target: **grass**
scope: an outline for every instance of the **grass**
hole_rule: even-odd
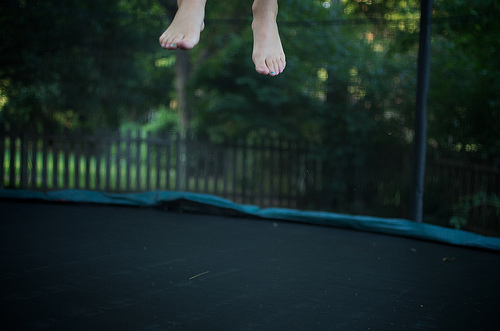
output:
[[[106,154],[87,156],[80,154],[77,161],[76,153],[72,151],[66,154],[62,151],[55,154],[53,149],[47,150],[44,163],[43,152],[40,145],[36,150],[36,164],[33,163],[32,149],[28,152],[27,187],[38,189],[84,189],[122,192],[126,191],[171,190],[202,191],[208,193],[215,193],[224,191],[224,184],[221,178],[217,178],[213,176],[189,176],[186,183],[186,179],[180,181],[180,187],[176,186],[177,174],[175,156],[170,159],[170,167],[167,167],[167,155],[162,153],[158,161],[156,152],[150,153],[148,166],[146,146],[141,146],[138,159],[136,160],[137,151],[136,146],[130,146],[131,163],[127,164],[125,157],[126,149],[120,144],[120,160],[117,159],[118,147],[116,144],[110,146],[109,157],[109,166]],[[10,146],[7,141],[4,154],[4,187],[17,188],[22,187],[21,178],[21,153],[16,152],[14,156],[14,177],[12,182],[9,175],[11,171],[11,161]],[[226,192],[232,193],[233,187],[232,183],[226,183]],[[19,145],[15,149],[19,151]],[[46,174],[44,179],[42,174]],[[228,176],[229,181],[232,176]]]

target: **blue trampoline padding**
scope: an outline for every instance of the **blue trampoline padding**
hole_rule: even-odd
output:
[[[0,198],[10,198],[35,200],[77,202],[137,206],[158,206],[164,203],[184,200],[192,202],[231,210],[251,216],[269,219],[292,221],[372,232],[416,238],[463,246],[475,247],[500,251],[500,238],[489,237],[465,231],[410,221],[405,219],[398,219],[351,215],[316,211],[303,211],[280,208],[268,208],[264,209],[251,205],[241,205],[213,195],[173,191],[153,191],[141,193],[118,194],[81,190],[63,190],[44,192],[25,190],[19,190],[1,189]]]

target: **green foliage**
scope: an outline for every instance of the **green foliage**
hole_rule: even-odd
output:
[[[380,146],[407,146],[412,143],[420,8],[418,1],[381,0],[377,1],[346,0],[341,2],[307,1],[296,0],[280,3],[279,26],[288,64],[284,74],[274,78],[255,76],[250,58],[252,37],[250,28],[237,25],[234,31],[227,30],[222,42],[207,47],[209,56],[196,67],[191,86],[196,98],[195,128],[213,139],[223,137],[243,137],[259,134],[301,139],[319,144],[314,156],[323,160],[326,169],[332,169],[327,175],[324,196],[332,197],[328,205],[347,205],[355,183],[361,177],[379,176],[385,187],[397,188],[376,199],[401,206],[408,202],[400,198],[392,199],[396,191],[407,200],[410,174],[386,177],[382,168],[376,175],[367,170],[366,164],[381,154]],[[500,142],[496,129],[499,114],[497,105],[499,77],[497,56],[498,40],[491,31],[498,31],[497,7],[492,0],[473,7],[462,1],[436,1],[433,28],[433,54],[431,88],[429,99],[429,141],[436,150],[453,151],[460,146],[471,151],[481,151],[481,158],[493,160],[498,157]],[[356,187],[356,194],[366,201],[371,196],[383,193],[378,190]],[[393,156],[390,168],[397,172],[399,159]],[[472,30],[463,20],[476,23]]]
[[[362,167],[380,151],[375,147],[384,144],[401,145],[411,143],[414,105],[417,33],[411,19],[420,8],[407,6],[396,11],[400,17],[411,18],[405,26],[381,24],[389,7],[382,6],[378,15],[374,9],[370,15],[352,10],[359,2],[332,2],[295,0],[280,3],[279,24],[281,37],[287,58],[287,67],[282,75],[275,77],[263,77],[256,74],[251,59],[252,32],[249,24],[243,27],[239,24],[234,31],[228,30],[224,38],[225,42],[214,47],[207,45],[209,56],[198,63],[191,81],[192,94],[196,95],[194,125],[199,133],[220,141],[223,137],[242,138],[258,135],[272,136],[309,141],[317,146],[310,157],[322,160],[324,170],[324,187],[318,198],[324,201],[325,208],[341,211],[354,199],[367,201],[378,192],[356,185],[373,176]],[[400,46],[395,38],[403,38],[407,42]],[[403,205],[400,198],[395,204]]]
[[[498,94],[500,87],[500,65],[498,60],[500,49],[500,39],[496,36],[500,30],[500,4],[493,0],[484,1],[436,1],[436,21],[433,28],[433,47],[431,88],[429,98],[429,133],[436,141],[441,148],[457,153],[462,152],[468,147],[469,158],[479,161],[485,161],[496,166],[500,165],[500,142],[496,128],[500,126],[500,98]]]
[[[298,34],[294,28],[282,27],[282,40],[287,53],[287,65],[286,74],[276,77],[263,77],[256,74],[251,57],[253,38],[249,20],[243,20],[240,24],[232,25],[232,29],[226,28],[221,39],[213,38],[203,42],[201,46],[205,46],[210,56],[196,66],[191,84],[194,94],[198,96],[195,105],[196,118],[194,125],[198,131],[215,139],[223,135],[229,137],[245,137],[255,133],[297,138],[311,134],[315,131],[314,125],[315,121],[313,110],[320,105],[320,85],[317,74],[318,69],[328,60],[325,52],[315,52],[325,54],[322,62],[304,61],[299,57],[304,57],[314,49],[317,38],[311,31],[305,34]],[[317,1],[313,7],[301,1],[289,1],[280,6],[280,18],[290,16],[290,13],[304,11],[304,5],[315,13],[324,12],[322,16],[327,17],[327,11]],[[207,10],[207,17],[211,17],[211,12]],[[207,30],[211,27],[207,25]]]
[[[482,191],[476,194],[460,197],[458,201],[452,208],[454,215],[450,219],[450,225],[457,229],[461,229],[467,225],[469,217],[469,213],[475,208],[482,207],[491,207],[493,211],[495,217],[500,221],[500,199],[498,195],[494,193],[488,194]],[[483,215],[483,217],[487,217],[490,215]]]
[[[160,19],[153,21],[148,18],[153,14],[158,16],[161,12],[155,1],[87,1],[79,0],[63,1],[7,1],[2,3],[2,19],[0,23],[0,32],[4,38],[0,47],[0,75],[2,97],[6,100],[0,112],[0,119],[24,128],[29,127],[50,132],[63,127],[71,128],[78,126],[86,128],[98,125],[118,126],[122,118],[130,119],[148,111],[151,107],[168,101],[168,94],[159,93],[170,88],[168,76],[173,74],[170,70],[155,67],[155,58],[159,57],[157,41]],[[73,114],[71,121],[67,113]]]
[[[178,130],[178,121],[179,123],[178,114],[174,111],[164,106],[161,106],[157,109],[151,110],[147,116],[146,120],[142,122],[136,121],[125,122],[121,124],[120,128],[122,131],[133,130],[131,131],[152,132],[157,132],[161,131],[165,132]]]
[[[276,78],[255,76],[251,59],[252,34],[249,25],[244,28],[238,25],[237,32],[228,32],[223,43],[213,47],[205,45],[210,51],[210,56],[196,67],[192,82],[192,88],[199,97],[195,106],[197,114],[197,126],[200,131],[224,132],[230,135],[245,135],[254,130],[272,132],[281,135],[301,136],[313,140],[318,139],[318,128],[330,126],[328,119],[333,104],[336,110],[344,109],[343,116],[355,126],[370,126],[374,118],[396,126],[391,132],[400,137],[404,136],[404,126],[411,124],[412,101],[415,84],[415,72],[416,55],[414,46],[417,42],[415,31],[406,33],[413,36],[412,45],[394,52],[395,46],[387,32],[375,27],[368,19],[364,31],[375,31],[377,35],[367,42],[367,34],[360,34],[360,28],[354,29],[349,17],[343,14],[343,7],[336,2],[326,8],[323,1],[308,2],[296,0],[281,4],[279,18],[280,31],[287,58],[287,68],[284,74]],[[342,95],[342,102],[327,100],[332,94]],[[363,111],[361,115],[349,113],[347,109]],[[367,118],[359,124],[358,116]],[[346,130],[353,132],[357,130],[353,127]],[[334,113],[332,120],[338,121]]]

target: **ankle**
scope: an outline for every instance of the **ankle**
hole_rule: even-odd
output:
[[[266,20],[276,20],[278,12],[278,5],[277,1],[273,0],[254,0],[252,7],[253,17],[253,21]]]
[[[202,7],[204,8],[206,4],[206,0],[178,0],[177,3],[178,8],[182,7],[184,4],[187,8],[195,6],[196,7]]]

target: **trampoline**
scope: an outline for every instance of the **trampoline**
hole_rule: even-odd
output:
[[[258,217],[224,208],[177,199],[152,206],[133,206],[121,195],[122,204],[96,203],[71,201],[7,198],[0,199],[1,279],[2,330],[285,330],[493,330],[499,326],[500,254],[496,250],[467,247],[420,239],[272,218]]]

